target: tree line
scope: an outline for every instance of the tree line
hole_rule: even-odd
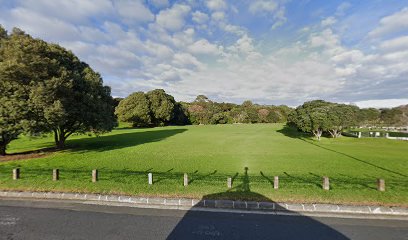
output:
[[[56,146],[60,148],[64,147],[65,141],[71,134],[90,132],[97,134],[109,131],[118,124],[114,112],[114,101],[111,95],[110,87],[104,86],[101,76],[87,64],[81,61],[71,52],[56,44],[51,44],[39,39],[35,39],[18,28],[14,28],[10,34],[0,25],[0,151],[0,155],[5,155],[7,145],[22,133],[31,134],[53,133]]]
[[[389,109],[377,109],[373,108],[361,109],[354,105],[350,105],[327,102],[322,100],[315,100],[304,103],[288,115],[288,125],[294,126],[300,131],[310,133],[314,135],[319,141],[323,133],[326,133],[332,137],[335,138],[339,137],[344,130],[351,127],[358,127],[363,126],[367,127],[392,126],[408,126],[408,105],[398,107]]]
[[[160,88],[146,93],[140,92],[133,93],[124,99],[115,99],[119,102],[115,112],[120,121],[131,123],[135,127],[149,127],[170,125],[207,124],[221,124],[244,123],[267,123],[286,122],[287,117],[293,109],[284,105],[278,106],[274,106],[253,104],[251,101],[244,101],[241,105],[230,103],[219,103],[211,100],[207,97],[203,95],[199,95],[193,102],[176,102],[173,97]]]

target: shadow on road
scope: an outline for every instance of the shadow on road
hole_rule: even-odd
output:
[[[239,196],[250,199],[258,199],[259,202],[273,202],[271,199],[250,190],[250,179],[248,173],[249,169],[245,167],[245,171],[241,180],[242,182],[229,191],[212,194],[204,196],[199,203],[185,214],[166,239],[267,239],[311,239],[315,240],[322,239],[348,239],[346,236],[334,229],[310,217],[300,215],[295,212],[291,212],[286,215],[262,214],[258,214],[230,212],[218,212],[200,211],[204,202],[208,205],[208,200],[237,198]],[[276,208],[279,209],[279,204],[275,203]]]

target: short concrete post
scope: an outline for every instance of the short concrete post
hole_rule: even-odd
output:
[[[362,137],[362,133],[360,132],[358,132],[358,138],[361,138]]]
[[[227,185],[228,189],[231,189],[232,187],[232,178],[228,177],[230,178],[227,178]]]
[[[325,190],[329,190],[330,189],[329,178],[325,176],[324,178],[323,176],[323,189]]]
[[[279,187],[279,177],[278,176],[274,176],[274,189],[278,189]]]
[[[16,180],[20,178],[20,169],[18,168],[14,169],[13,169],[12,173],[13,171],[13,180]]]
[[[184,180],[183,185],[186,186],[187,186],[189,182],[188,181],[188,174],[186,173],[184,173]]]
[[[95,169],[93,170],[92,171],[92,182],[97,182],[98,180],[98,171],[99,170]]]
[[[380,191],[385,191],[385,180],[383,179],[377,179],[377,190]]]
[[[53,169],[53,181],[55,181],[59,180],[59,169]]]
[[[148,173],[148,184],[151,185],[153,184],[153,178],[152,173]]]

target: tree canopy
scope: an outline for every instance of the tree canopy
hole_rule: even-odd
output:
[[[19,133],[23,130],[30,132],[54,132],[55,142],[58,147],[63,147],[67,138],[74,133],[83,133],[88,132],[99,133],[110,130],[117,124],[113,109],[114,104],[109,87],[103,85],[102,77],[91,69],[89,65],[81,61],[71,52],[56,44],[51,44],[41,40],[33,38],[19,29],[14,29],[12,33],[1,41],[0,52],[1,85],[5,98],[2,105],[13,106],[8,108],[17,109],[24,102],[23,116],[19,116],[21,123],[25,122],[24,127],[20,128]],[[2,112],[1,119],[10,128],[9,120],[18,116],[9,116]],[[20,124],[13,124],[17,128]]]
[[[349,127],[355,124],[358,108],[355,106],[342,104],[332,103],[321,100],[316,100],[314,101],[306,102],[302,105],[296,108],[290,115],[288,119],[289,124],[295,125],[300,130],[304,132],[310,132],[319,140],[323,133],[327,132],[334,138],[341,136],[341,132],[347,127]]]

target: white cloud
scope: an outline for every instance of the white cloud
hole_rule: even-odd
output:
[[[283,25],[287,20],[286,16],[285,15],[286,11],[285,6],[286,0],[255,0],[250,2],[249,7],[249,11],[253,14],[262,14],[271,15],[274,21],[271,28],[275,29]]]
[[[119,14],[119,15],[123,17],[125,21],[129,24],[152,21],[154,20],[154,16],[150,11],[143,3],[141,0],[118,0],[114,2],[115,7]]]
[[[331,17],[326,18],[323,20],[321,22],[322,27],[325,27],[330,26],[336,23],[337,21],[337,19],[331,16]]]
[[[136,90],[149,90],[153,88],[163,88],[179,100],[192,100],[197,94],[206,94],[219,100],[240,102],[246,98],[262,103],[279,102],[294,105],[299,104],[306,100],[321,98],[334,101],[346,101],[364,102],[364,100],[397,98],[407,95],[408,57],[408,36],[388,35],[400,30],[390,26],[392,31],[381,29],[388,25],[395,25],[395,16],[400,19],[404,10],[380,21],[377,31],[382,36],[387,35],[386,42],[380,38],[370,42],[373,48],[368,51],[342,43],[342,34],[332,27],[336,20],[341,21],[340,15],[336,14],[313,25],[301,26],[305,29],[294,33],[301,35],[294,42],[262,41],[248,29],[230,21],[226,14],[231,14],[234,10],[223,1],[208,1],[209,14],[197,10],[197,1],[187,1],[191,6],[176,3],[170,8],[161,10],[155,18],[143,1],[123,2],[122,11],[116,2],[104,1],[93,9],[87,6],[91,1],[79,1],[84,7],[76,12],[46,13],[57,6],[64,6],[68,1],[58,1],[60,5],[52,1],[38,0],[39,6],[45,6],[44,9],[27,4],[34,4],[33,0],[17,1],[13,8],[5,10],[0,6],[0,21],[9,29],[13,26],[18,26],[37,37],[58,43],[72,50],[96,70],[102,73],[106,83],[111,84],[114,95],[123,97]],[[246,5],[252,13],[266,18],[274,28],[286,22],[284,0],[255,0]],[[153,7],[158,12],[159,1],[152,0],[157,8]],[[340,5],[336,11],[345,11],[346,7]],[[186,19],[191,17],[192,21],[186,24]],[[135,12],[130,11],[138,6]],[[67,9],[75,6],[68,5]]]
[[[393,38],[393,39],[382,42],[380,45],[381,50],[386,51],[394,51],[407,50],[408,48],[408,36],[403,36],[401,37]]]
[[[202,24],[206,23],[209,19],[208,15],[199,11],[194,11],[196,12],[192,13],[192,20],[197,23]]]
[[[206,3],[207,7],[211,10],[221,10],[226,9],[227,5],[225,1],[223,0],[207,0]]]
[[[55,17],[61,20],[65,20],[78,23],[83,21],[91,17],[96,16],[106,15],[113,12],[113,7],[111,1],[107,0],[61,0],[57,1],[41,0],[16,0],[15,4],[34,12],[44,15],[48,17]]]
[[[188,47],[188,49],[191,53],[196,54],[200,54],[217,55],[221,53],[221,52],[217,45],[213,44],[212,44],[205,39],[200,39],[193,44]]]
[[[277,1],[271,0],[254,0],[256,1],[252,1],[249,7],[249,11],[253,13],[266,12],[273,12],[277,10],[279,6],[279,4]]]
[[[408,30],[408,8],[403,8],[402,10],[391,15],[385,17],[380,20],[378,27],[373,30],[369,33],[369,36],[375,38],[382,37],[385,35],[397,32],[401,32],[405,30]]]
[[[179,30],[184,27],[185,22],[185,18],[189,13],[191,9],[189,6],[180,4],[175,4],[172,8],[160,11],[156,18],[157,18],[157,24],[158,24],[164,28],[169,30],[171,31],[175,31]]]
[[[214,12],[211,16],[212,19],[216,21],[221,21],[225,19],[225,13],[220,11],[216,11],[218,12]]]
[[[354,103],[361,108],[367,108],[371,107],[378,108],[390,108],[408,104],[408,98],[404,98],[400,99],[386,99],[376,100],[372,100],[360,101]]]

